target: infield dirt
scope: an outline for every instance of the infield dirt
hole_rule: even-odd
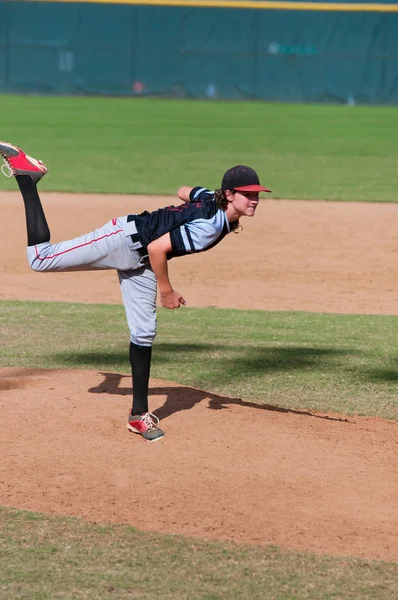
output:
[[[126,431],[126,416],[130,404],[131,386],[129,375],[83,371],[49,371],[3,368],[0,372],[0,452],[0,504],[64,515],[80,515],[90,520],[128,523],[138,528],[254,543],[272,543],[283,547],[398,561],[398,424],[378,419],[324,415],[257,404],[151,379],[150,406],[161,418],[167,437],[153,445]],[[244,231],[230,236],[210,252],[170,262],[171,279],[191,306],[377,314],[398,314],[398,205],[267,200],[261,203],[255,218],[243,220]],[[1,194],[0,253],[1,299],[121,303],[116,275],[112,272],[52,274],[43,275],[30,272],[26,262],[23,206],[17,193]],[[42,194],[54,241],[80,235],[118,215],[154,209],[172,202],[171,198]]]

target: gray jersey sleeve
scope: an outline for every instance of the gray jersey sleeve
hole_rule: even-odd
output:
[[[181,235],[187,252],[199,252],[204,250],[215,243],[222,234],[227,225],[229,231],[228,222],[226,219],[224,211],[220,210],[210,219],[200,219],[187,223],[181,227]]]

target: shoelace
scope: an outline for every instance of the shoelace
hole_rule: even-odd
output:
[[[14,172],[11,166],[5,158],[4,159],[4,163],[1,167],[1,170],[4,176],[10,178],[14,176]]]
[[[153,414],[148,412],[149,413],[146,413],[143,420],[149,431],[150,430],[157,428],[157,424],[159,423],[159,418],[158,418],[154,415]]]

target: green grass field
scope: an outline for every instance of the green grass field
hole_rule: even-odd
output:
[[[382,108],[282,105],[242,103],[91,98],[0,97],[3,121],[0,138],[16,143],[48,164],[51,172],[40,185],[42,190],[119,193],[172,194],[182,184],[200,184],[216,188],[225,169],[241,161],[258,169],[263,182],[273,189],[272,197],[396,202],[398,141],[398,109]],[[398,564],[344,557],[334,558],[267,547],[247,547],[138,532],[129,527],[85,523],[79,519],[57,518],[0,507],[0,599],[50,600],[55,599],[132,598],[310,600],[389,600],[398,597]],[[152,376],[214,392],[276,406],[377,416],[398,421],[397,334],[398,316],[346,315],[184,308],[177,312],[159,310],[159,336],[154,348]],[[94,369],[128,373],[128,336],[123,306],[2,301],[0,307],[1,366]],[[1,178],[0,190],[16,189],[14,181]],[[44,337],[42,324],[45,319],[47,331],[57,332]]]
[[[174,194],[180,185],[202,185],[213,188],[219,186],[223,171],[238,162],[257,168],[263,182],[273,190],[272,198],[290,198],[373,201],[396,201],[398,185],[397,159],[398,155],[398,108],[309,105],[283,105],[248,102],[207,102],[179,100],[0,96],[1,113],[7,116],[2,123],[0,138],[18,144],[31,154],[47,163],[52,172],[41,183],[42,190],[119,193]],[[1,189],[14,189],[14,184],[1,177]]]

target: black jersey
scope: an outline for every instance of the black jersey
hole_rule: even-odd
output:
[[[168,254],[168,258],[207,250],[218,243],[232,230],[236,224],[229,224],[224,210],[217,207],[214,197],[214,192],[202,187],[198,186],[192,189],[190,193],[190,201],[177,206],[171,205],[152,212],[145,211],[137,215],[129,215],[128,220],[134,219],[138,236],[143,248],[147,247],[149,243],[159,238],[165,234],[170,233],[172,251]]]

